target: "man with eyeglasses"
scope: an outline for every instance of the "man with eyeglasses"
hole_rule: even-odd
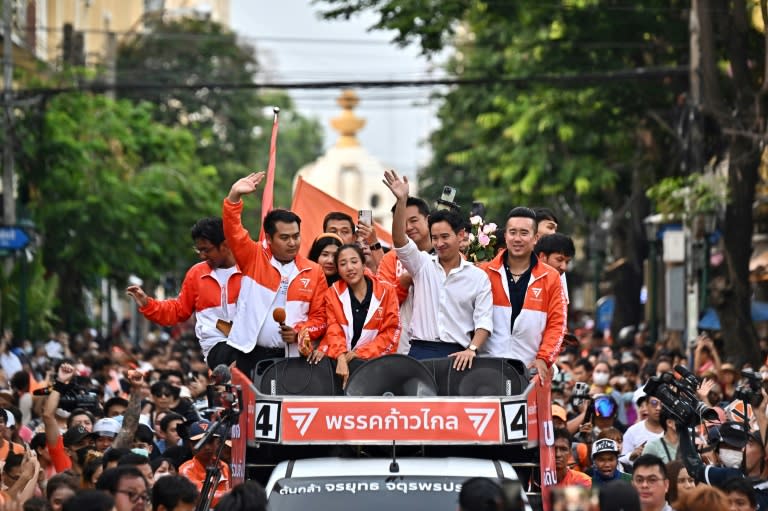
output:
[[[146,511],[150,503],[150,494],[147,482],[142,473],[134,466],[125,465],[108,469],[98,478],[96,485],[96,489],[108,492],[115,498],[115,511]]]
[[[666,495],[669,488],[669,482],[665,466],[662,460],[657,456],[650,454],[640,455],[635,461],[632,478],[632,484],[637,490],[640,497],[641,511],[674,511],[672,507],[666,502]]]
[[[221,218],[203,218],[192,227],[191,234],[194,244],[194,249],[201,261],[189,269],[182,283],[181,291],[175,299],[159,300],[149,297],[139,285],[130,285],[125,292],[135,300],[143,316],[152,322],[165,326],[171,326],[187,320],[194,312],[196,321],[195,332],[209,367],[213,368],[222,363],[228,365],[234,361],[230,352],[221,349],[226,345],[227,337],[235,315],[242,275],[225,238]]]
[[[646,402],[647,415],[646,419],[636,423],[628,428],[623,437],[622,455],[618,460],[623,464],[631,466],[637,458],[641,455],[646,444],[650,441],[659,438],[665,433],[660,423],[661,403],[659,399],[655,397],[649,397],[643,392],[638,392],[635,396],[635,403],[639,407]]]

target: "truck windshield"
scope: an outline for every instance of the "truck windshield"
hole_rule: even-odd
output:
[[[452,477],[417,476],[388,476],[357,476],[300,478],[282,479],[276,483],[269,497],[269,511],[286,511],[329,510],[352,509],[343,506],[359,506],[366,511],[421,511],[427,509],[457,509],[458,497],[464,478]]]

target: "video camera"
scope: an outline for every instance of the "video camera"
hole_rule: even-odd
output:
[[[52,386],[34,390],[32,395],[49,395],[54,388],[60,393],[59,408],[70,412],[76,409],[82,409],[98,415],[102,413],[97,393],[92,390],[92,385],[90,379],[84,376],[75,376],[69,384],[65,385],[59,382],[57,382]]]
[[[766,384],[765,377],[760,373],[746,369],[741,371],[741,375],[746,381],[746,383],[739,385],[733,393],[733,398],[750,404],[753,406],[758,406],[763,400],[762,388]]]
[[[678,365],[674,369],[679,378],[670,372],[666,372],[659,376],[651,377],[644,387],[645,394],[658,398],[663,406],[676,422],[688,426],[693,426],[703,420],[714,421],[718,419],[716,411],[702,403],[699,399],[696,392],[700,384],[698,378],[685,367]]]

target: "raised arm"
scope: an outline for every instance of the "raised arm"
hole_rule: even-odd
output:
[[[409,185],[407,177],[403,176],[402,178],[393,170],[386,170],[384,176],[384,183],[391,191],[397,200],[393,216],[392,231],[393,244],[397,248],[405,246],[408,241],[405,230],[407,201],[409,193]]]
[[[112,446],[115,448],[126,448],[130,449],[132,447],[135,434],[138,427],[141,404],[143,381],[143,376],[139,371],[133,370],[128,373],[128,379],[131,386],[131,390],[128,407],[126,409],[121,430],[115,439]]]

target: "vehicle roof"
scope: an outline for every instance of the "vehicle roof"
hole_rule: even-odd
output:
[[[515,469],[507,462],[475,458],[452,457],[442,458],[404,457],[397,460],[399,467],[399,472],[390,472],[391,458],[376,458],[354,459],[334,457],[326,457],[279,462],[271,474],[266,490],[268,495],[277,481],[286,477],[289,464],[293,463],[290,478],[327,477],[362,476],[426,476],[449,477],[481,477],[498,478],[500,475],[496,468],[500,467],[503,478],[518,480]]]

